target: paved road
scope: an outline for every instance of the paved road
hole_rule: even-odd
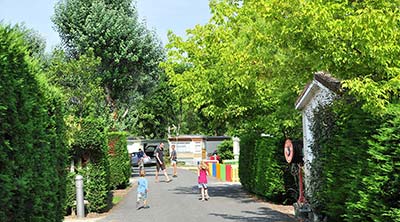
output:
[[[125,222],[136,221],[179,222],[216,221],[215,222],[239,221],[264,222],[294,222],[295,220],[287,215],[270,209],[267,204],[253,199],[242,190],[240,184],[231,184],[219,182],[214,177],[209,177],[209,191],[210,197],[209,201],[204,201],[198,200],[199,196],[199,192],[197,188],[197,176],[195,172],[183,169],[178,169],[178,177],[173,179],[171,183],[165,183],[165,178],[161,175],[159,183],[155,183],[154,178],[155,168],[146,168],[146,176],[149,181],[149,209],[144,209],[136,210],[135,206],[136,198],[136,190],[134,187],[119,204],[115,208],[111,210],[110,214],[98,221],[101,222]],[[169,175],[171,175],[171,169],[168,169]]]

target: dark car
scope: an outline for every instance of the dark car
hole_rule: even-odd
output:
[[[151,165],[156,163],[155,154],[154,155],[155,150],[157,147],[157,145],[146,145],[144,149],[146,156],[150,157],[150,160],[145,162],[145,165]],[[131,158],[132,166],[138,166],[138,159],[137,152],[133,152]]]

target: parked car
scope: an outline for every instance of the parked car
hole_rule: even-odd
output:
[[[144,149],[146,156],[150,157],[150,160],[146,162],[145,161],[145,165],[151,165],[156,164],[155,153],[154,155],[155,150],[157,147],[157,145],[150,144],[152,145],[147,145]],[[132,152],[131,160],[132,166],[137,167],[138,165],[138,155],[137,157],[138,152],[134,152],[133,154]]]

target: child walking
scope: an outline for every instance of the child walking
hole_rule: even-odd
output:
[[[148,182],[146,178],[143,176],[145,176],[145,172],[146,171],[142,170],[140,172],[140,177],[138,181],[137,194],[137,199],[136,206],[137,210],[143,208],[145,209],[150,207],[147,204],[147,195],[149,191],[148,186]],[[141,201],[143,201],[143,206],[140,205]]]
[[[202,201],[206,200],[207,201],[209,199],[207,183],[208,167],[206,163],[205,164],[202,160],[198,167],[198,187],[201,193],[201,199]]]

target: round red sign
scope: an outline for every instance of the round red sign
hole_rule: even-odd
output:
[[[291,140],[290,139],[286,139],[284,146],[284,154],[285,158],[288,163],[291,163],[293,159],[294,153],[293,145]]]

